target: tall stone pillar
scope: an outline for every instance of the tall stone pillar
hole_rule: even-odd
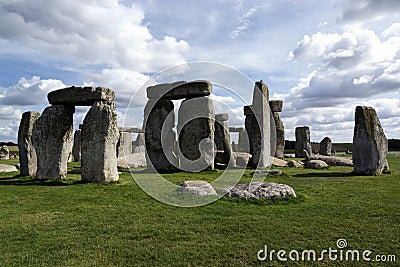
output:
[[[35,176],[37,169],[37,160],[36,151],[32,143],[32,136],[33,126],[36,121],[40,116],[39,112],[32,111],[28,111],[23,113],[20,123],[18,133],[18,144],[19,154],[20,170],[20,174],[24,176]]]
[[[295,132],[296,141],[295,146],[295,156],[298,157],[302,158],[306,157],[306,155],[304,151],[305,150],[307,151],[308,155],[312,156],[312,149],[310,139],[310,131],[309,127],[305,126],[301,127],[296,127]]]
[[[117,116],[114,102],[99,101],[95,101],[84,119],[81,131],[81,144],[82,180],[88,182],[102,183],[109,182],[118,181],[119,177],[117,167],[116,147],[119,136],[119,131],[117,123]]]
[[[355,114],[355,123],[353,141],[353,153],[352,153],[354,173],[365,175],[377,175],[389,170],[387,159],[388,147],[388,142],[375,110],[371,107],[361,106],[357,106]]]
[[[238,152],[244,152],[249,153],[250,149],[249,144],[249,138],[247,133],[245,129],[242,129],[244,130],[239,132],[238,143]]]
[[[175,133],[172,129],[174,128],[175,124],[174,106],[172,101],[164,98],[158,99],[149,99],[145,107],[144,116],[144,127],[143,125],[146,150],[146,160],[148,169],[159,172],[168,172],[177,170],[179,163],[177,156],[174,152],[174,145],[176,137]]]
[[[36,179],[47,179],[49,180],[62,179],[66,178],[67,170],[67,164],[72,145],[73,121],[73,114],[75,110],[74,106],[68,105],[53,105],[45,109],[40,117],[34,123],[32,135],[32,141],[36,151],[37,157],[37,168]]]
[[[330,138],[329,137],[325,137],[320,143],[320,145],[319,154],[322,155],[330,156],[331,154],[332,146],[332,142]]]
[[[180,153],[179,157],[182,170],[195,172],[205,170],[214,170],[214,109],[211,97],[207,96],[185,99],[181,104],[178,117],[178,136]]]
[[[80,161],[81,159],[81,130],[79,129],[74,132],[74,138],[72,152],[73,157],[75,162]]]
[[[229,128],[227,122],[229,118],[228,114],[227,113],[224,113],[220,114],[215,114],[215,123],[214,128],[215,126],[214,140],[216,147],[217,151],[222,151],[223,164],[228,164],[232,167],[235,167],[235,159],[234,159],[232,146],[230,140]],[[216,152],[219,153],[221,152]]]
[[[278,158],[283,159],[284,155],[285,138],[284,129],[284,125],[281,119],[279,114],[282,110],[283,102],[282,100],[272,100],[268,102],[270,103],[269,104],[272,112],[275,125],[276,133],[276,138],[275,157]]]
[[[132,154],[132,142],[131,133],[129,132],[125,132],[121,131],[119,136],[119,140],[117,144],[117,157],[122,157],[126,155]]]

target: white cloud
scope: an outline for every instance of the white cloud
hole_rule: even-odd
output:
[[[130,68],[136,71],[145,72],[154,71],[170,65],[185,62],[182,53],[189,49],[189,44],[182,40],[177,40],[173,37],[165,36],[160,39],[155,39],[142,22],[144,18],[144,13],[138,5],[132,4],[128,6],[120,4],[117,0],[101,1],[82,1],[74,0],[61,2],[57,1],[40,0],[35,2],[27,1],[3,1],[0,5],[0,46],[12,51],[11,47],[15,47],[15,54],[21,47],[39,51],[45,57],[51,60],[69,62],[73,65],[109,65],[119,68]]]

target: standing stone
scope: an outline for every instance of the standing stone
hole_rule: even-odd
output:
[[[235,164],[235,160],[233,155],[232,146],[230,140],[229,128],[227,122],[229,118],[228,114],[227,113],[224,113],[220,114],[215,114],[215,123],[214,128],[215,126],[214,140],[216,147],[217,151],[222,151],[223,164],[229,164],[229,166],[233,167],[237,164]],[[216,152],[219,153],[221,152]]]
[[[295,146],[295,156],[300,158],[305,157],[306,157],[306,155],[304,151],[305,150],[307,151],[308,155],[312,155],[312,149],[310,141],[310,131],[309,127],[305,126],[301,127],[296,127],[295,132],[296,141]]]
[[[244,152],[249,153],[250,149],[249,144],[249,138],[245,129],[241,129],[243,130],[239,132],[238,143],[238,152]]]
[[[179,136],[179,146],[180,152],[179,156],[181,164],[181,170],[190,171],[214,170],[214,109],[212,99],[208,96],[200,97],[187,99],[182,102],[179,111],[179,119],[177,128]]]
[[[0,149],[0,160],[8,160],[10,155],[8,147],[5,145],[3,145]]]
[[[330,138],[329,137],[325,137],[320,143],[320,145],[319,154],[327,156],[329,156],[331,155],[332,143]]]
[[[386,158],[388,150],[388,142],[380,123],[380,122],[375,110],[371,107],[361,106],[357,106],[355,114],[355,123],[353,141],[353,151],[352,155],[353,159],[354,173],[365,175],[377,175],[389,170],[388,162]]]
[[[73,158],[75,162],[80,161],[81,157],[81,130],[76,130],[74,134],[74,138],[72,152]]]
[[[162,98],[160,99],[150,99],[145,106],[144,117],[144,133],[146,150],[146,160],[148,169],[159,172],[166,172],[175,171],[179,166],[179,162],[174,150],[174,145],[176,137],[175,133],[173,130],[175,122],[174,108],[173,101]]]
[[[129,132],[120,132],[119,139],[117,145],[117,157],[122,157],[128,155],[132,153],[132,142],[131,133]]]
[[[276,140],[275,157],[278,158],[283,159],[285,142],[284,127],[284,125],[279,114],[282,110],[283,102],[282,100],[271,100],[273,101],[269,101],[269,104],[272,112],[275,125],[276,133]]]
[[[264,168],[270,166],[272,161],[271,148],[271,114],[269,104],[269,93],[268,88],[262,80],[256,83],[254,88],[252,106],[244,106],[244,112],[246,116],[245,123],[246,130],[249,138],[250,152],[252,157],[249,163],[252,167]]]
[[[95,101],[84,119],[81,131],[81,159],[82,165],[81,169],[83,181],[90,182],[100,183],[118,181],[119,177],[117,167],[116,147],[119,136],[116,111],[114,102],[108,103],[100,101]]]
[[[145,140],[144,133],[138,133],[136,140],[133,143],[133,149],[132,153],[144,153],[145,151]]]
[[[73,114],[75,110],[74,106],[66,105],[55,105],[46,108],[34,124],[32,132],[32,143],[35,148],[37,157],[37,166],[36,179],[43,179],[54,180],[57,179],[65,179],[67,172],[67,162],[72,146],[73,120]]]
[[[32,136],[33,126],[36,121],[40,116],[40,112],[29,111],[22,114],[22,116],[19,127],[18,134],[18,145],[19,153],[20,171],[21,175],[26,176],[35,176],[37,169],[37,160],[36,151],[32,143]]]

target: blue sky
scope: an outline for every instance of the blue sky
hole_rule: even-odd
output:
[[[284,108],[281,114],[286,128],[286,139],[294,140],[294,127],[306,125],[311,126],[311,141],[319,141],[329,135],[334,142],[352,142],[355,106],[368,105],[375,108],[388,138],[400,138],[400,0],[316,0],[246,1],[242,0],[168,1],[119,1],[115,0],[67,1],[52,1],[48,0],[22,1],[3,0],[0,4],[0,141],[16,141],[19,122],[22,113],[31,110],[42,111],[47,104],[46,94],[50,91],[72,85],[96,85],[109,87],[115,90],[119,121],[122,125],[127,106],[132,97],[131,105],[139,110],[143,109],[146,99],[144,92],[137,92],[151,75],[171,66],[194,61],[208,61],[220,63],[236,69],[254,81],[262,79],[269,85],[271,99],[284,99]],[[228,112],[230,116],[229,125],[238,126],[242,123],[242,111],[236,99],[223,90],[215,90],[214,95],[216,110]],[[74,118],[76,126],[82,121],[87,107],[78,107]],[[238,93],[247,102],[251,101],[252,88],[242,88]],[[140,126],[142,122],[142,113],[129,119],[130,126]],[[229,108],[220,103],[231,103]]]

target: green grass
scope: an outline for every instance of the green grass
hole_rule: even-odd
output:
[[[65,181],[39,181],[26,177],[19,177],[18,173],[0,174],[0,266],[282,266],[368,266],[367,262],[330,261],[326,259],[322,262],[301,262],[257,261],[257,252],[267,245],[270,249],[299,250],[312,249],[319,251],[330,247],[335,248],[337,239],[344,238],[348,241],[348,249],[370,250],[377,254],[397,254],[397,263],[369,264],[373,266],[398,266],[400,261],[400,155],[391,155],[388,159],[392,174],[369,177],[351,175],[352,167],[331,167],[326,170],[280,168],[283,172],[282,176],[268,176],[266,180],[291,185],[299,196],[298,200],[276,201],[240,201],[221,199],[211,204],[194,208],[181,208],[167,205],[155,200],[142,191],[125,170],[121,174],[119,183],[110,185],[84,184],[79,183],[79,163],[69,163],[71,173]],[[211,181],[220,175],[223,171],[212,171],[196,174],[183,173],[163,175],[175,184],[188,179],[195,179]],[[252,178],[248,169],[240,182],[247,182]],[[149,175],[137,170],[133,175],[142,176]]]

